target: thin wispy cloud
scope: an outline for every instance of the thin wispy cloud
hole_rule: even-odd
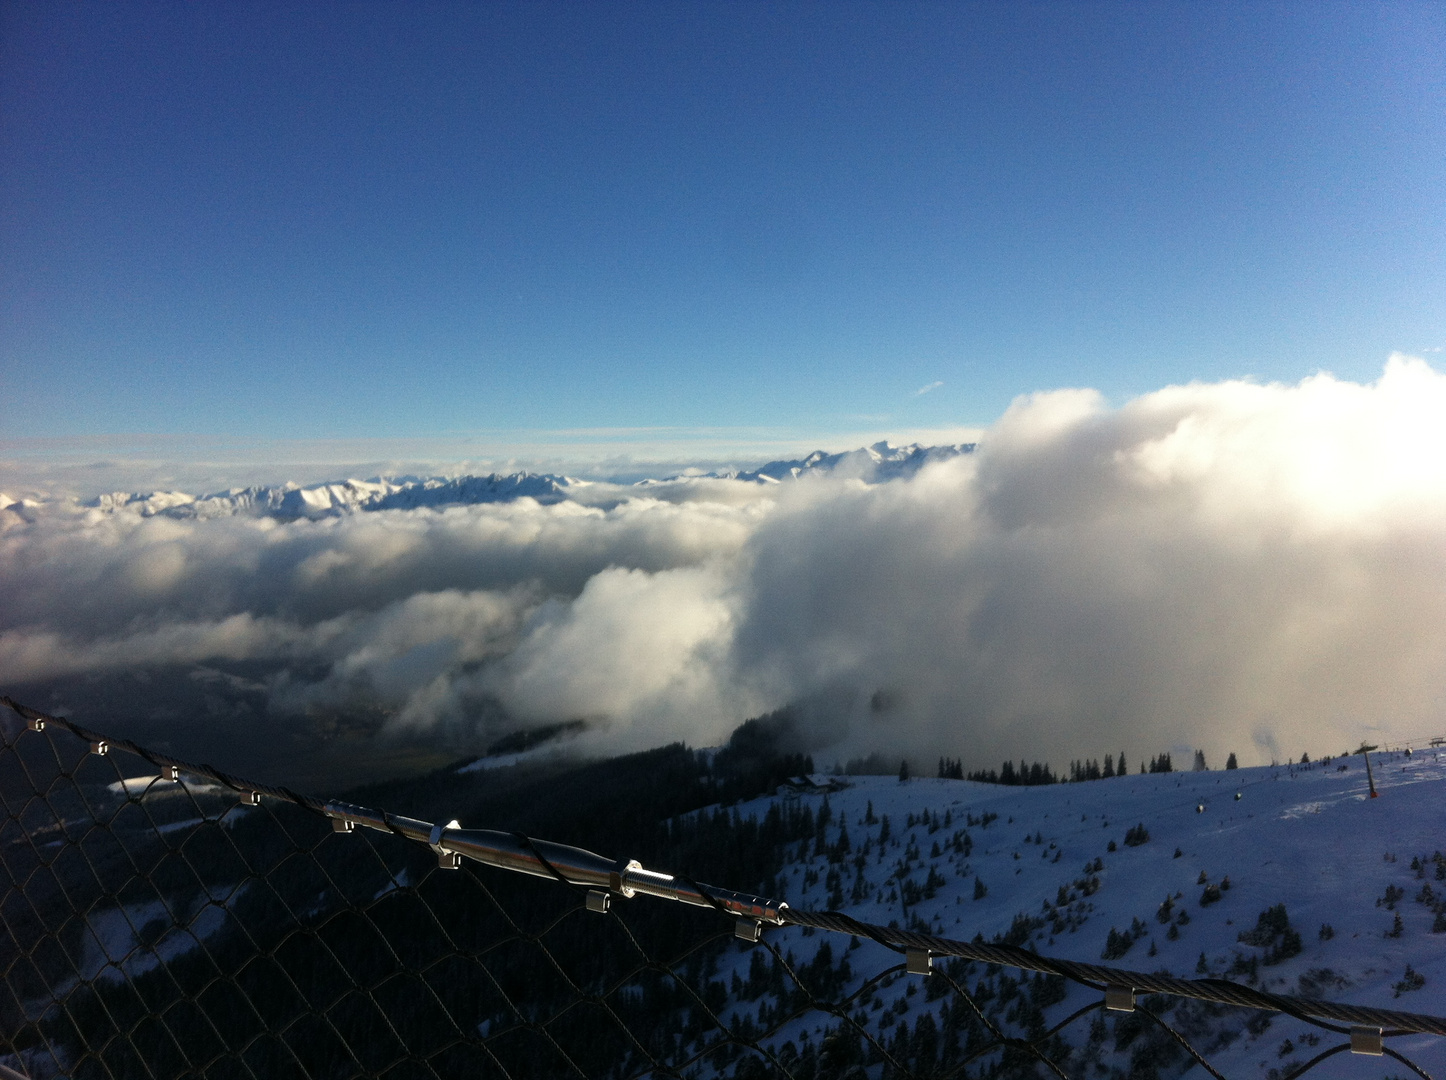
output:
[[[944,385],[942,381],[934,381],[920,388],[914,392],[914,396],[922,396],[930,393]]]

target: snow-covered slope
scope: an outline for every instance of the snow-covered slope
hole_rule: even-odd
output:
[[[1008,940],[1047,955],[1191,977],[1208,972],[1277,991],[1441,1015],[1446,1009],[1446,762],[1429,751],[1375,759],[1378,799],[1370,799],[1360,757],[1316,765],[1145,775],[1040,787],[1005,787],[950,780],[849,777],[847,790],[828,795],[780,795],[739,806],[740,815],[763,817],[770,809],[828,817],[820,836],[792,844],[780,891],[794,907],[842,910],[864,921],[913,927],[956,939]],[[1246,1026],[1255,1013],[1167,1001],[1170,1018],[1225,1076],[1283,1075],[1340,1038],[1284,1016]],[[947,1023],[953,995],[933,997],[920,977],[900,977],[865,1000],[859,1012],[881,1043]],[[849,963],[848,991],[899,958],[872,944],[791,929],[768,932],[801,963],[812,963],[824,941]],[[1004,981],[1021,973],[962,966],[1005,1028],[1019,1032],[1030,996]],[[1130,1075],[1132,1055],[1148,1044],[1112,1050],[1132,1020],[1118,1018],[1092,1042],[1088,1017],[1065,1031],[1066,1041],[1111,1069]],[[750,954],[741,947],[734,958],[732,1013],[754,1016],[768,995],[750,996]],[[1446,1068],[1446,1040],[1422,1036],[1391,1043],[1429,1071]],[[826,1017],[813,1013],[788,1025],[774,1043],[818,1047]],[[1313,1076],[1380,1076],[1379,1060],[1341,1055]],[[1093,992],[1070,984],[1063,998],[1042,1009],[1051,1026],[1091,999]],[[1292,936],[1261,915],[1281,904],[1301,948],[1290,956]],[[1126,832],[1143,825],[1149,840],[1127,846]],[[1188,1063],[1183,1057],[1163,1074],[1178,1074]]]

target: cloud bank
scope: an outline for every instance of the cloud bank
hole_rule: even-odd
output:
[[[785,483],[711,477],[593,490],[587,498],[385,510],[309,520],[245,514],[188,520],[57,500],[0,508],[0,683],[12,689],[141,668],[261,663],[271,712],[379,708],[393,733],[470,732],[483,741],[513,728],[584,718],[590,747],[624,751],[678,738],[706,746],[747,717],[789,704],[799,707],[812,746],[827,760],[867,753],[962,756],[972,766],[1020,756],[1052,760],[1201,746],[1215,763],[1234,750],[1244,762],[1340,751],[1365,737],[1403,740],[1441,733],[1446,674],[1446,378],[1420,360],[1396,356],[1371,386],[1320,375],[1291,386],[1231,382],[1168,387],[1112,409],[1092,390],[1063,390],[1020,398],[969,453],[881,483],[841,474]]]

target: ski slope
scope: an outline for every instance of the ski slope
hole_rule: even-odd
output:
[[[864,921],[920,927],[956,939],[1004,937],[1015,926],[1017,943],[1046,955],[1194,978],[1204,970],[1266,989],[1439,1015],[1446,1014],[1446,933],[1432,933],[1446,890],[1446,763],[1434,751],[1373,756],[1378,798],[1370,799],[1360,756],[1322,764],[1142,775],[1037,787],[1007,787],[933,778],[845,777],[846,789],[828,795],[786,793],[740,805],[740,815],[763,815],[771,803],[792,800],[832,814],[825,836],[836,861],[807,842],[791,845],[781,897],[797,908],[840,909]],[[1205,1017],[1187,1010],[1175,1019],[1216,1068],[1230,1076],[1282,1074],[1340,1039],[1283,1016],[1247,1030],[1248,1011]],[[864,1012],[878,1037],[948,1003],[918,991],[919,976],[904,976],[884,988]],[[1256,929],[1261,913],[1281,903],[1301,941],[1299,954],[1267,964],[1283,937],[1254,946],[1238,938]],[[1312,1072],[1319,1076],[1383,1076],[1406,1072],[1391,1059],[1341,1055]],[[848,940],[792,928],[768,933],[803,963],[829,938],[836,956],[848,948]],[[1423,1036],[1389,1042],[1430,1072],[1446,1071],[1446,1040]],[[853,974],[848,990],[899,959],[867,941],[847,954]],[[824,1021],[814,1013],[791,1024],[777,1039],[801,1044],[822,1037]],[[1092,992],[1072,985],[1066,998],[1045,1011],[1050,1025],[1084,1003]],[[1128,1054],[1110,1055],[1108,1042],[1100,1060],[1106,1067],[1128,1067]],[[1087,1038],[1088,1018],[1065,1033],[1076,1046]],[[1140,824],[1149,841],[1127,847],[1125,833]],[[739,947],[736,974],[747,977],[747,947]],[[1129,936],[1105,959],[1111,931]],[[841,826],[849,834],[849,854],[836,854]],[[1208,886],[1221,887],[1218,901],[1201,904]],[[967,981],[974,988],[985,968],[979,964]],[[1020,915],[1034,917],[1037,926],[1015,923]],[[887,817],[890,837],[879,843]]]

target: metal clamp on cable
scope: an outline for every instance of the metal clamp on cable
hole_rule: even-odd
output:
[[[162,766],[161,773],[161,779],[174,782],[179,781],[180,777],[180,771],[178,767],[174,765]]]
[[[27,724],[28,730],[35,732],[43,731],[45,727],[45,720],[38,717],[34,717],[27,720]]]
[[[925,949],[907,948],[906,953],[906,971],[910,974],[923,975],[928,976],[932,971],[932,957],[929,951]]]
[[[89,744],[90,753],[97,755],[107,755],[109,748],[109,743],[104,739],[93,741]]]
[[[1106,1009],[1111,1011],[1134,1012],[1136,1007],[1135,991],[1133,987],[1112,985],[1106,988],[1104,1005]]]
[[[349,834],[354,832],[355,826],[354,822],[344,817],[330,817],[332,828],[335,833]]]
[[[603,890],[591,889],[586,893],[586,907],[588,911],[599,913],[605,913],[609,911],[611,897],[609,893]]]
[[[1356,1054],[1379,1056],[1383,1056],[1382,1028],[1376,1027],[1371,1027],[1356,1025],[1351,1028],[1351,1035],[1350,1049],[1351,1053]]]
[[[429,839],[429,846],[437,853],[439,869],[455,870],[460,868],[462,859],[461,855],[444,848],[440,845],[446,830],[460,828],[460,822],[454,818],[445,825],[437,824],[432,827]]]
[[[241,801],[242,805],[249,806],[259,806],[261,802],[261,792],[257,791],[247,791],[242,793]]]

